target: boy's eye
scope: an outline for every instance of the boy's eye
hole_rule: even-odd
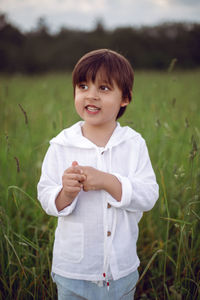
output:
[[[110,90],[108,86],[105,85],[101,85],[100,88],[100,90],[106,91]]]
[[[87,90],[88,88],[89,87],[85,84],[81,83],[80,85],[79,83],[79,88],[83,90]]]

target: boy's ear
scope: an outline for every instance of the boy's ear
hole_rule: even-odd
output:
[[[124,107],[128,105],[129,103],[130,102],[128,97],[124,98],[123,98],[121,103],[121,107]]]

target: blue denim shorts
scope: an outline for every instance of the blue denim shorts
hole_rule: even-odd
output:
[[[135,291],[135,287],[139,277],[138,271],[137,270],[126,276],[117,280],[109,280],[109,291],[105,281],[102,286],[101,286],[91,281],[71,279],[63,277],[57,274],[53,273],[52,276],[57,286],[58,296],[58,300],[133,300]]]

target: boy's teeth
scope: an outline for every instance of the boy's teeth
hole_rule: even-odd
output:
[[[96,107],[87,106],[87,109],[90,111],[98,111],[100,109]]]

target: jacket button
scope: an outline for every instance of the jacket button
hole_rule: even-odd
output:
[[[107,208],[111,208],[111,206],[108,202],[107,204]]]
[[[109,230],[107,233],[107,236],[110,236],[111,234],[111,232]]]

